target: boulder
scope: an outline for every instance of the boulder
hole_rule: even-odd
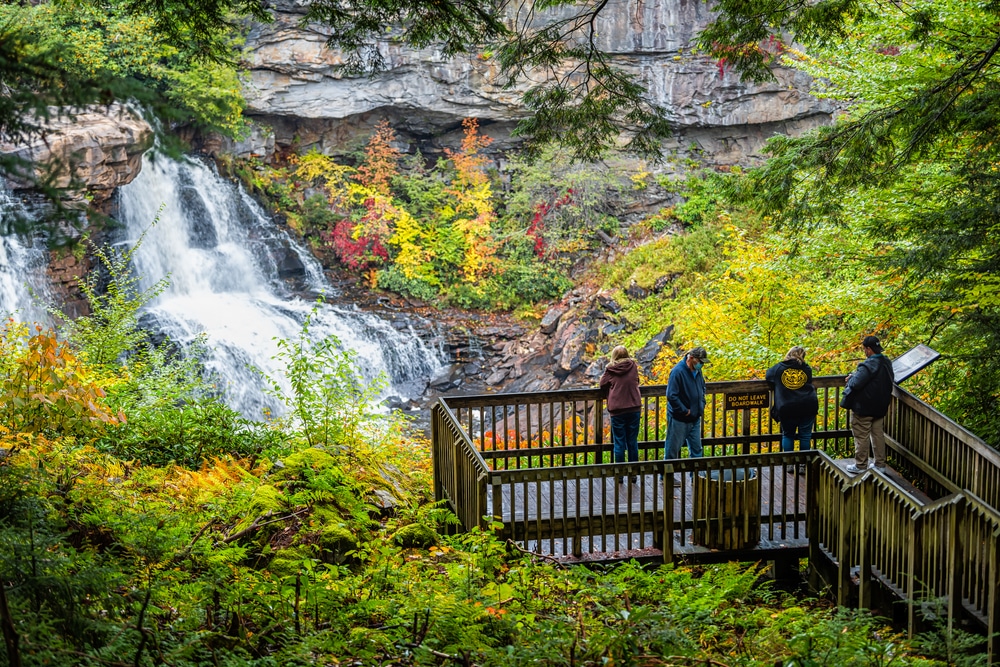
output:
[[[596,381],[602,376],[607,365],[607,359],[602,358],[594,361],[589,364],[584,372],[585,376]]]
[[[509,372],[505,369],[501,368],[495,370],[485,379],[485,383],[489,386],[494,386],[501,383],[505,379],[507,378]]]
[[[664,344],[671,339],[674,326],[670,325],[652,338],[645,346],[635,353],[634,357],[636,361],[644,371],[649,372],[653,362],[659,353]]]
[[[519,393],[545,391],[552,391],[558,389],[561,385],[561,379],[554,375],[551,371],[544,369],[535,369],[518,378],[507,386],[505,391],[512,393]]]
[[[602,293],[597,295],[596,300],[601,308],[613,314],[616,314],[622,310],[621,306],[610,296]]]
[[[679,278],[681,274],[679,273],[671,273],[657,278],[653,286],[652,291],[655,293],[659,293],[663,291]]]
[[[640,286],[633,280],[625,290],[625,294],[631,299],[636,300],[642,300],[649,296],[650,292]]]
[[[462,373],[462,368],[461,364],[452,364],[442,369],[442,370],[430,379],[429,386],[437,391],[445,391],[459,384]]]
[[[564,377],[571,373],[583,364],[583,359],[586,352],[587,335],[587,331],[581,331],[578,335],[568,341],[563,348],[559,357],[559,361],[556,374]]]
[[[548,310],[540,322],[539,329],[543,334],[551,334],[555,332],[563,315],[566,312],[564,308],[553,307]]]

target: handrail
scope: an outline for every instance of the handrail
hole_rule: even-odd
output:
[[[435,499],[439,501],[446,500],[451,502],[452,508],[466,531],[482,523],[486,510],[486,486],[489,476],[489,468],[451,410],[442,400],[432,408],[432,445]]]
[[[441,401],[454,409],[456,422],[460,423],[493,470],[534,465],[529,458],[542,456],[550,466],[569,461],[576,464],[610,460],[610,417],[607,413],[605,396],[599,388],[539,392],[443,397]],[[706,412],[701,424],[703,444],[708,455],[743,454],[778,450],[781,437],[777,423],[769,417],[769,396],[761,407],[727,409],[724,396],[734,393],[768,394],[770,387],[764,380],[708,382]],[[838,406],[845,376],[814,377],[821,408],[812,435],[817,447],[846,451],[849,443],[848,412]],[[666,435],[668,417],[665,385],[641,385],[640,457],[646,460],[662,460],[662,444]]]

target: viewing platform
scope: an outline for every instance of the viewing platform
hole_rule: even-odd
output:
[[[491,521],[503,523],[498,535],[527,551],[566,562],[606,562],[627,559],[668,562],[773,561],[777,570],[793,568],[799,558],[808,557],[811,585],[832,595],[840,604],[894,610],[913,634],[920,622],[920,611],[941,602],[950,624],[959,618],[977,624],[990,636],[990,663],[1000,660],[1000,511],[1000,452],[896,385],[885,424],[889,468],[852,475],[845,471],[854,451],[849,412],[839,407],[844,376],[814,378],[820,409],[813,433],[813,451],[781,452],[779,426],[768,417],[769,387],[764,381],[708,382],[706,413],[701,425],[705,457],[663,460],[666,419],[666,386],[641,386],[642,403],[638,463],[613,463],[609,416],[599,389],[441,398],[432,410],[432,440],[436,498],[449,504],[466,531]]]

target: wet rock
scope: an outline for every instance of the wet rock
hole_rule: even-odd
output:
[[[605,294],[599,294],[596,298],[597,303],[605,310],[615,314],[621,311],[621,306],[611,297]]]
[[[647,290],[641,287],[633,280],[625,290],[625,294],[630,298],[634,300],[642,300],[649,296],[650,292]]]
[[[601,330],[602,335],[609,336],[619,332],[625,329],[626,325],[623,323],[610,323],[603,326]]]
[[[283,244],[274,248],[274,258],[279,277],[284,279],[291,278],[299,278],[304,276],[306,272],[305,267],[297,252],[289,244]]]
[[[598,359],[589,364],[583,374],[588,378],[596,380],[602,376],[607,365],[607,359]]]
[[[473,362],[465,365],[463,371],[466,376],[473,376],[478,374],[482,371],[482,367],[477,362]]]
[[[489,386],[494,386],[500,383],[507,378],[509,371],[502,368],[494,370],[485,380],[485,383]]]
[[[460,377],[462,373],[462,366],[459,364],[453,364],[446,367],[429,381],[429,385],[434,389],[440,391],[445,391],[454,387],[460,383]]]
[[[659,293],[663,291],[679,278],[681,274],[679,273],[672,273],[660,277],[655,281],[652,290],[655,293]]]
[[[395,410],[406,409],[408,401],[402,397],[396,396],[390,396],[383,400],[386,407],[390,410]]]
[[[560,320],[565,313],[565,309],[553,307],[545,314],[540,323],[539,330],[544,334],[551,334],[555,332],[559,324]]]
[[[649,372],[653,362],[659,353],[664,344],[670,340],[674,329],[673,325],[670,325],[654,337],[642,348],[634,355],[637,362],[646,372]]]

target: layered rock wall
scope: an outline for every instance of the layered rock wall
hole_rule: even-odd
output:
[[[485,133],[495,138],[494,151],[510,147],[510,131],[526,112],[519,99],[526,85],[505,91],[495,82],[496,67],[487,54],[449,59],[433,48],[413,50],[388,37],[377,44],[388,69],[375,77],[344,75],[342,54],[324,47],[328,34],[321,26],[300,26],[308,0],[277,0],[275,23],[254,26],[250,33],[251,70],[247,88],[248,114],[273,128],[278,147],[315,148],[328,153],[344,153],[355,149],[367,138],[375,122],[386,117],[401,134],[401,139],[431,154],[460,140],[456,130],[464,117],[479,117]],[[809,77],[791,70],[777,70],[778,82],[758,85],[744,83],[713,60],[694,51],[697,35],[712,17],[704,0],[611,0],[597,23],[598,45],[612,55],[617,65],[638,75],[648,89],[651,101],[666,107],[677,132],[668,149],[700,151],[722,165],[745,161],[774,133],[796,133],[829,121],[834,109],[830,103],[809,96]]]

